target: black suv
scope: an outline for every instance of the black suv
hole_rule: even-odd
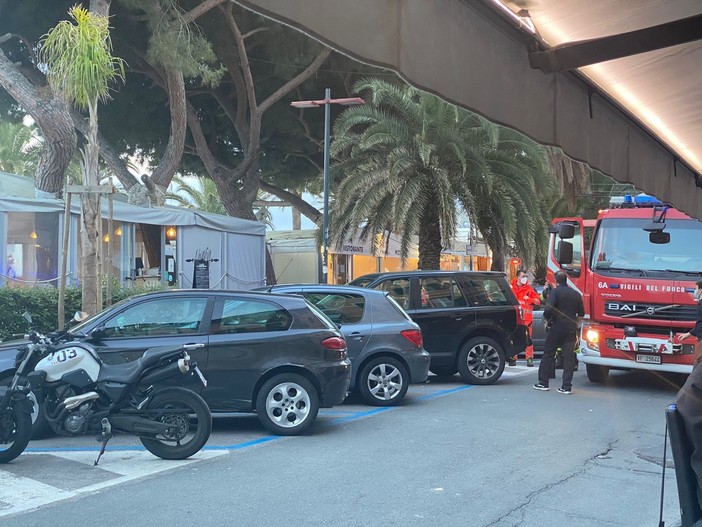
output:
[[[431,356],[431,371],[438,375],[453,375],[458,371],[465,382],[473,384],[492,384],[500,378],[505,367],[506,358],[524,351],[527,341],[526,328],[523,324],[519,304],[503,274],[497,272],[418,271],[366,274],[348,284],[385,290],[398,302],[421,328],[424,339],[424,346]]]

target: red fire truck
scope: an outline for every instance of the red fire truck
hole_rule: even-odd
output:
[[[609,209],[601,211],[595,221],[578,218],[557,218],[551,225],[548,263],[549,282],[553,283],[553,273],[562,268],[568,275],[569,285],[582,293],[586,314],[580,334],[579,361],[585,363],[590,381],[603,383],[611,369],[640,369],[667,372],[689,373],[692,369],[696,341],[694,337],[681,342],[676,336],[689,330],[694,325],[697,309],[692,295],[696,281],[702,280],[702,223],[646,195],[613,198]]]

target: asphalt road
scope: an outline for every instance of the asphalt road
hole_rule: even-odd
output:
[[[267,435],[254,415],[215,419],[215,430],[205,450],[187,462],[168,462],[156,459],[131,438],[115,439],[98,467],[91,466],[99,446],[93,437],[61,438],[31,442],[29,451],[0,469],[0,525],[25,526],[68,525],[135,525],[156,526],[205,525],[259,526],[333,525],[530,526],[637,526],[658,524],[664,429],[664,408],[675,399],[677,379],[616,371],[608,385],[590,384],[583,371],[575,373],[573,396],[555,393],[556,381],[548,393],[532,390],[536,368],[510,367],[497,385],[484,387],[463,385],[457,377],[411,387],[405,405],[389,409],[368,407],[353,399],[335,409],[323,410],[310,436],[283,438]],[[674,469],[667,470],[664,518],[669,525],[679,518]]]

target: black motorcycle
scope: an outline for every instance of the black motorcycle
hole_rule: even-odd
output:
[[[202,345],[154,348],[148,350],[136,361],[115,365],[104,364],[95,350],[85,342],[56,343],[54,339],[33,331],[27,336],[30,344],[19,351],[15,363],[15,374],[9,386],[0,388],[0,463],[7,463],[22,453],[29,442],[32,427],[31,416],[34,406],[28,395],[33,392],[37,404],[43,404],[47,421],[55,433],[63,435],[76,435],[97,431],[102,447],[95,462],[96,466],[114,432],[124,432],[138,436],[148,451],[163,459],[185,459],[198,452],[208,440],[212,426],[211,413],[206,403],[197,393],[182,387],[156,387],[159,383],[176,375],[196,374],[206,387],[207,382],[195,363],[191,361],[188,352]]]

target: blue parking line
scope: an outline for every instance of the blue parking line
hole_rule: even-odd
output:
[[[418,401],[423,401],[445,396],[447,395],[474,388],[474,385],[468,385],[455,388],[443,390],[439,390],[435,392],[427,394],[417,398]]]
[[[392,410],[398,407],[381,407],[369,411],[363,412],[358,412],[353,415],[347,417],[339,418],[332,420],[330,424],[341,424],[357,420],[386,411]]]
[[[366,418],[384,412],[399,409],[403,406],[387,406],[365,411],[337,411],[321,412],[321,415],[331,416],[336,415],[343,416],[331,420],[330,424],[334,425],[346,423]],[[227,445],[205,445],[202,449],[207,451],[232,450],[240,450],[261,444],[283,439],[287,436],[270,435],[242,443]],[[74,452],[99,452],[100,446],[94,447],[37,447],[27,448],[24,452],[33,453]],[[415,401],[426,401],[456,393],[476,387],[472,385],[468,385],[455,388],[436,391],[416,398]],[[145,451],[144,446],[126,446],[108,447],[107,452],[134,451]]]

